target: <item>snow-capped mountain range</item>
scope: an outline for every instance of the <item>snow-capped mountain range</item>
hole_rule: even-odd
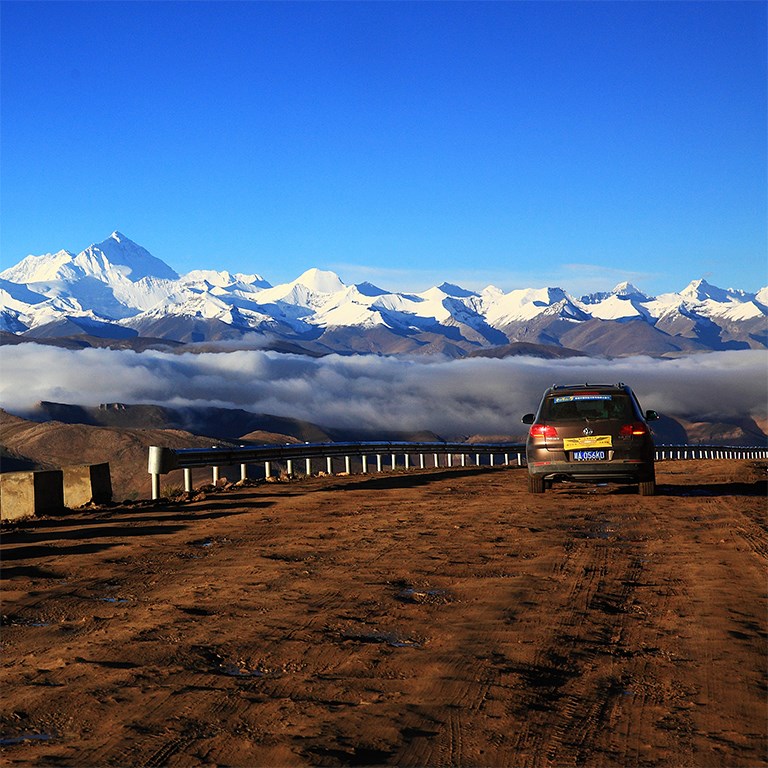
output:
[[[146,337],[181,342],[241,339],[254,333],[312,352],[373,353],[439,352],[460,356],[497,347],[501,355],[522,343],[611,356],[634,354],[669,355],[708,350],[768,347],[768,286],[755,293],[716,287],[699,278],[679,292],[649,297],[627,282],[610,291],[576,298],[557,288],[524,288],[505,293],[492,285],[477,293],[446,283],[417,294],[389,292],[369,283],[345,285],[335,273],[311,268],[292,282],[273,286],[259,275],[200,269],[182,275],[117,231],[108,238],[76,254],[67,251],[28,257],[0,274],[0,330],[27,338],[87,337],[113,340]]]

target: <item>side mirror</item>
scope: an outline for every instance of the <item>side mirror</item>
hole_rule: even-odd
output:
[[[525,415],[524,415],[521,420],[523,424],[533,424],[535,420],[535,414],[530,413]]]
[[[647,410],[645,414],[646,421],[650,421],[657,420],[660,418],[658,413],[654,410]]]

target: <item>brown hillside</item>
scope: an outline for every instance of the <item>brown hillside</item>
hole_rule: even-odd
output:
[[[115,500],[130,498],[145,498],[149,496],[150,480],[147,470],[148,447],[152,445],[175,448],[190,447],[211,447],[211,439],[180,430],[156,429],[125,429],[53,422],[37,423],[17,417],[0,410],[0,445],[17,461],[27,460],[39,468],[56,468],[68,465],[109,462]],[[180,473],[172,473],[164,477],[164,483],[181,484]],[[3,471],[23,468],[14,463],[7,463],[3,458]]]

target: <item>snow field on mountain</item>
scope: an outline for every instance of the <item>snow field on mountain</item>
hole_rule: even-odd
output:
[[[755,294],[718,287],[696,279],[680,292],[648,297],[627,281],[619,284],[613,291],[576,298],[556,287],[514,289],[506,293],[491,285],[479,293],[446,283],[419,293],[390,292],[367,283],[347,287],[334,272],[311,268],[289,283],[272,286],[260,275],[198,269],[183,276],[117,231],[109,237],[76,255],[64,250],[40,256],[30,256],[0,274],[0,330],[25,334],[70,319],[85,319],[132,329],[141,334],[179,340],[221,338],[223,326],[235,334],[270,331],[286,338],[316,337],[327,329],[348,329],[364,333],[380,328],[409,338],[428,333],[462,345],[464,350],[516,341],[559,344],[564,333],[588,321],[626,322],[639,319],[668,336],[685,336],[680,352],[741,346],[764,347],[768,344],[768,287]],[[665,341],[650,353],[667,351]]]

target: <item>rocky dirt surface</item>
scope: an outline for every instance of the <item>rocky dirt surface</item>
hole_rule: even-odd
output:
[[[0,749],[8,766],[367,766],[767,766],[766,651],[766,463],[701,461],[659,463],[660,496],[640,497],[628,487],[563,485],[539,497],[527,494],[524,469],[460,469],[319,478],[213,492],[195,502],[113,507],[36,520],[4,530],[2,554],[3,595]]]

